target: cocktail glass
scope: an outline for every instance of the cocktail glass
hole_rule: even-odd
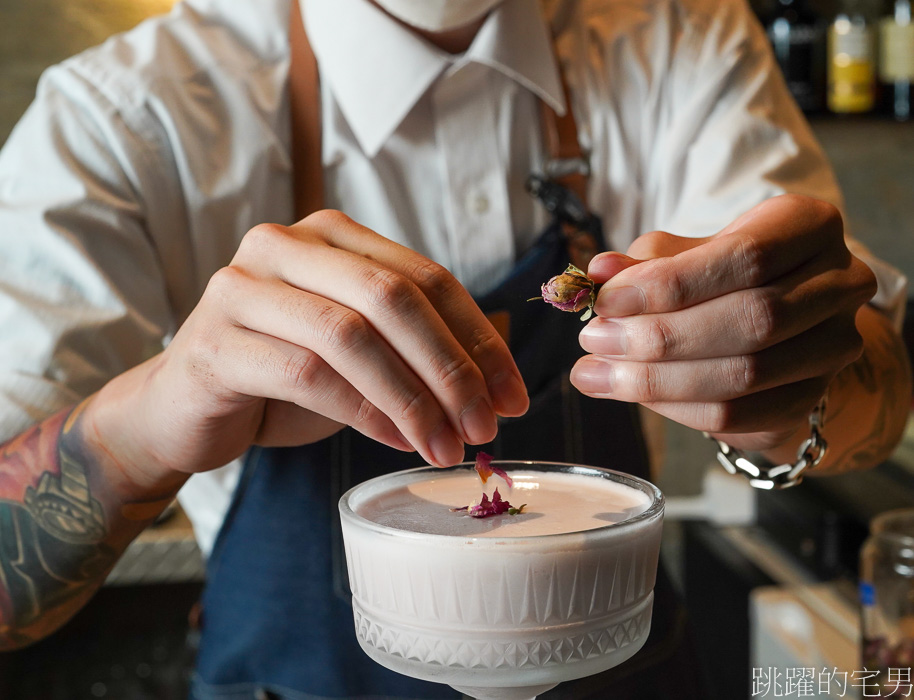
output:
[[[588,676],[621,664],[641,649],[649,633],[665,500],[658,489],[646,481],[607,469],[562,463],[493,461],[514,478],[531,478],[542,472],[559,472],[609,480],[635,489],[647,496],[646,509],[629,519],[588,530],[531,536],[496,536],[482,537],[429,534],[379,524],[359,514],[360,507],[383,494],[427,479],[439,479],[449,472],[472,470],[473,464],[464,464],[446,469],[426,467],[391,473],[365,482],[346,492],[339,504],[351,588],[356,634],[363,651],[383,666],[409,676],[445,684],[478,700],[517,700],[533,698],[562,682]],[[442,507],[442,517],[454,516]]]

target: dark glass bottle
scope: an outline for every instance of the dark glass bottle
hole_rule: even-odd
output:
[[[777,0],[776,6],[767,23],[766,29],[789,90],[802,110],[808,113],[820,112],[825,107],[825,33],[827,23],[810,6],[806,0]]]
[[[911,0],[895,0],[891,13],[880,21],[879,30],[879,74],[883,111],[900,121],[906,121],[911,119],[912,82],[914,82],[914,26],[911,15]]]

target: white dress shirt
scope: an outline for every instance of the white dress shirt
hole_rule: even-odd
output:
[[[229,262],[245,232],[260,222],[293,223],[287,95],[289,0],[186,0],[173,10],[45,72],[36,99],[0,153],[0,441],[87,395],[119,373],[161,350],[194,307],[212,273]],[[442,263],[475,294],[494,286],[547,222],[544,213],[524,191],[524,180],[543,162],[537,100],[564,110],[559,74],[545,19],[536,0],[507,0],[489,16],[465,55],[451,56],[426,43],[365,0],[302,0],[305,19],[321,73],[326,205]],[[841,204],[833,176],[777,71],[763,33],[743,0],[553,0],[546,11],[571,90],[582,143],[591,156],[590,205],[601,215],[610,246],[623,251],[637,235],[655,228],[687,236],[710,235],[759,202],[784,191],[803,193]],[[179,495],[205,552],[210,550],[239,473],[236,463],[190,480]],[[883,263],[870,260],[880,280],[879,304],[893,313],[904,300],[904,279]]]

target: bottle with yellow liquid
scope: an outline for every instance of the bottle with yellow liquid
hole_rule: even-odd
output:
[[[874,110],[876,97],[876,71],[875,26],[871,19],[858,8],[848,7],[840,12],[829,27],[827,43],[828,50],[827,73],[827,99],[829,111],[841,114],[858,114]]]

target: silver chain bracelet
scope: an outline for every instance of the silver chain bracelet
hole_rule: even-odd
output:
[[[827,396],[827,392],[809,415],[810,437],[801,444],[797,453],[797,461],[792,464],[788,463],[775,466],[759,466],[746,457],[743,452],[705,433],[703,434],[714,442],[718,447],[717,459],[729,474],[740,474],[748,478],[751,486],[766,490],[776,490],[789,488],[801,482],[805,471],[818,465],[825,456],[828,444],[820,432],[824,427]]]

